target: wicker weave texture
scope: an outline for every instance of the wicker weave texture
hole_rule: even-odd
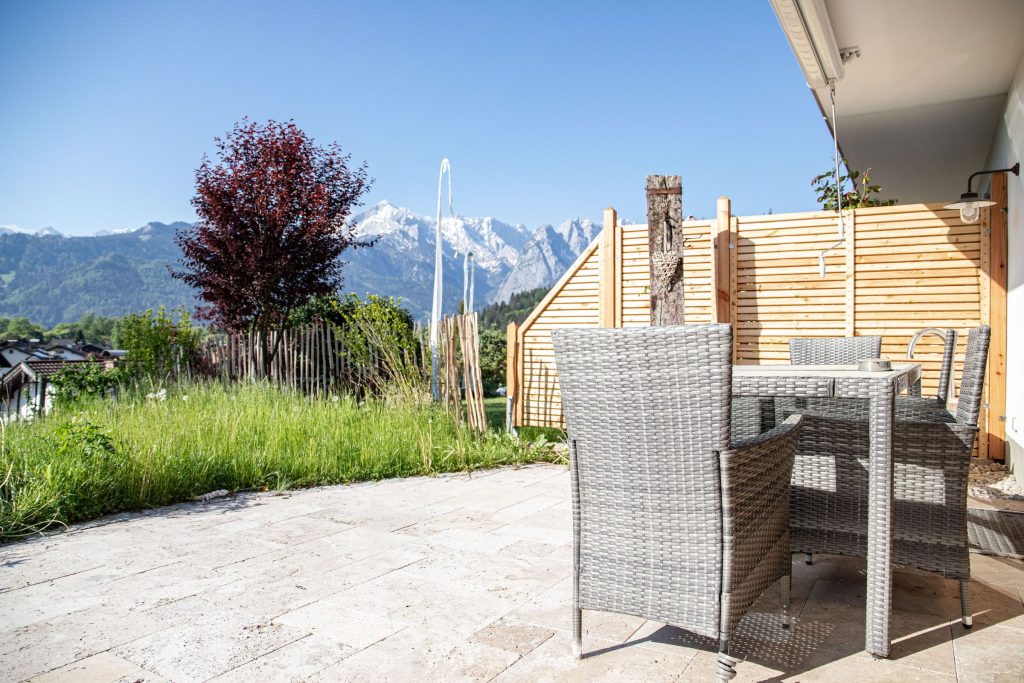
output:
[[[858,337],[830,337],[794,338],[789,341],[791,363],[795,365],[835,365],[854,364],[863,359],[879,358],[881,351],[881,336],[860,336]]]
[[[896,425],[893,435],[893,561],[910,565],[954,579],[969,579],[966,502],[970,455],[975,442],[989,338],[989,328],[983,325],[970,333],[957,415],[951,414],[934,398],[897,397],[895,404]],[[797,552],[866,555],[868,540],[870,445],[867,421],[869,401],[820,400],[800,411],[806,416],[796,454],[790,512],[792,549]],[[796,409],[790,405],[777,417],[782,417]]]
[[[694,325],[688,326],[598,330],[555,330],[553,339],[569,436],[573,478],[575,607],[635,615],[671,624],[708,637],[724,638],[756,597],[788,571],[788,482],[798,426],[796,419],[752,440],[731,444],[732,333],[729,325]]]
[[[1024,559],[1024,513],[1018,512],[975,509],[968,509],[968,534],[972,551],[980,554],[993,555],[1018,559]]]

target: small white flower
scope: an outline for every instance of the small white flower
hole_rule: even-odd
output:
[[[187,401],[189,400],[189,396],[188,395],[184,395],[180,398],[182,398],[182,401]]]

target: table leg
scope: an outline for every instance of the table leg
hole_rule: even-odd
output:
[[[871,390],[869,424],[869,438],[870,442],[869,465],[866,638],[865,649],[874,656],[887,657],[889,653],[892,588],[892,538],[894,509],[893,494],[893,437],[895,426],[895,388],[892,380],[874,383]]]

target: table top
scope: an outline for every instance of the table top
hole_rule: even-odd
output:
[[[856,365],[797,365],[783,364],[733,365],[733,394],[747,396],[784,396],[795,397],[870,398],[874,389],[889,383],[897,395],[907,390],[922,377],[920,363],[894,362],[892,371],[860,371]]]
[[[921,367],[919,363],[901,362],[892,362],[892,370],[886,371],[860,371],[857,365],[807,365],[775,364],[733,365],[734,375],[751,376],[788,376],[861,379],[878,378],[894,378],[906,373],[916,373]]]

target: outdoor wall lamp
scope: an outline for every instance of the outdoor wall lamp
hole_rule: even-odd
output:
[[[959,209],[961,220],[967,223],[972,223],[977,221],[980,215],[980,207],[996,205],[996,202],[989,199],[982,198],[971,189],[973,180],[976,176],[1004,172],[1009,172],[1019,176],[1020,170],[1020,162],[1009,168],[986,170],[973,173],[968,179],[967,192],[963,193],[958,201],[945,205],[945,209]]]

